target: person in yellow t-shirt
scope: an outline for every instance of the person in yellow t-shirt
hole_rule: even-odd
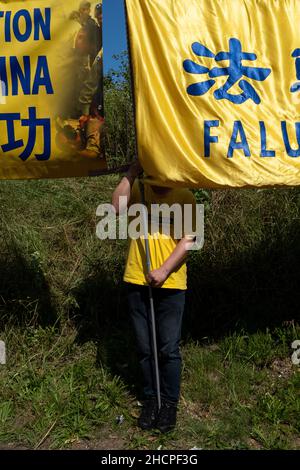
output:
[[[187,273],[185,261],[188,250],[194,242],[194,235],[185,234],[180,240],[174,238],[174,220],[170,219],[164,223],[170,224],[169,236],[162,228],[162,223],[158,223],[158,230],[154,233],[148,231],[151,271],[147,273],[145,247],[143,238],[131,239],[129,247],[124,279],[127,285],[129,310],[136,337],[139,361],[141,367],[143,382],[144,402],[138,422],[139,427],[143,429],[157,428],[162,432],[167,432],[175,428],[177,407],[180,391],[181,369],[181,358],[179,346],[187,283]],[[181,205],[192,204],[195,214],[195,200],[193,194],[187,189],[177,189],[154,186],[144,183],[144,190],[145,203],[151,216],[151,204]],[[142,194],[137,176],[143,171],[137,160],[130,168],[113,193],[112,202],[117,214],[121,213],[127,208],[120,206],[120,196],[127,196],[127,206],[142,202]],[[161,408],[159,413],[157,407],[154,362],[148,285],[153,286],[153,293],[156,323],[161,389]]]

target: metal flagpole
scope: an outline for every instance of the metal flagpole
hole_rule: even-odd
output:
[[[159,368],[158,361],[157,339],[156,336],[156,326],[154,304],[152,287],[148,285],[150,306],[151,318],[152,329],[153,347],[154,354],[155,374],[156,381],[157,399],[158,409],[162,408],[161,407],[160,380]],[[142,210],[144,233],[145,248],[146,260],[147,273],[149,274],[151,270],[150,257],[150,252],[148,234],[148,219],[147,208],[145,203],[144,184],[140,181],[140,189],[143,209]]]
[[[160,380],[158,360],[157,344],[156,333],[156,327],[154,305],[152,287],[148,284],[152,327],[153,349],[154,353],[155,373],[157,395],[157,399],[158,409],[162,408],[161,407]],[[140,179],[140,190],[142,199],[143,213],[143,222],[145,230],[145,244],[146,262],[147,272],[149,273],[151,270],[150,257],[150,253],[148,235],[148,220],[145,202],[144,186]],[[127,39],[129,59],[130,69],[131,92],[133,100],[133,107],[135,127],[136,132],[136,113],[134,92],[133,79],[133,75],[130,42],[129,37],[128,20],[127,22],[128,14],[126,4],[126,0],[123,1],[124,6],[126,21],[126,25]],[[136,156],[138,156],[137,134],[135,131],[135,142]]]

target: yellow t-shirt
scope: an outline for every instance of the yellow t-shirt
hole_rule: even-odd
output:
[[[169,227],[170,237],[162,230],[161,217],[159,219],[158,230],[150,234],[150,208],[151,204],[166,204],[171,207],[174,204],[180,204],[183,216],[184,212],[184,204],[192,204],[193,208],[193,227],[194,225],[194,219],[196,202],[192,192],[184,188],[172,189],[162,196],[153,191],[150,185],[144,183],[145,200],[149,216],[149,228],[148,233],[151,269],[152,270],[160,268],[161,266],[171,254],[180,240],[174,238],[174,225],[172,219]],[[143,237],[136,239],[130,239],[126,266],[123,278],[125,282],[141,285],[148,285],[146,278],[147,271],[146,262],[145,245]],[[161,287],[164,288],[172,288],[184,290],[187,288],[187,275],[186,264],[182,263],[174,272],[172,272]],[[141,194],[138,180],[136,180],[132,188],[130,204],[141,203]]]

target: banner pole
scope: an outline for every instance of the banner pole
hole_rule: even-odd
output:
[[[160,410],[161,406],[160,377],[158,359],[155,312],[152,287],[148,284],[151,319],[153,350],[154,354],[155,374],[156,384],[157,400],[158,410]],[[126,32],[130,71],[130,79],[134,118],[135,140],[136,157],[138,158],[138,144],[137,139],[136,116],[135,97],[133,79],[134,81],[133,69],[132,65],[130,44],[128,22],[128,13],[126,4],[126,0],[123,0],[125,15]],[[146,264],[148,274],[151,270],[150,255],[150,250],[148,236],[148,221],[146,204],[145,203],[144,186],[140,179],[140,188],[143,210],[143,220],[145,237],[144,238],[145,244]]]
[[[157,341],[156,330],[156,322],[155,315],[153,293],[152,288],[148,283],[149,297],[151,318],[152,338],[152,343],[154,356],[155,374],[156,384],[157,400],[158,410],[160,410],[161,406],[160,376],[159,370],[158,355]],[[145,249],[146,259],[147,273],[149,274],[151,270],[150,253],[149,241],[148,236],[148,214],[147,207],[145,202],[144,187],[143,183],[140,179],[140,188],[143,210],[142,209],[143,219]]]

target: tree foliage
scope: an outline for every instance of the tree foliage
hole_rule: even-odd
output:
[[[115,166],[123,164],[131,160],[135,154],[135,131],[133,113],[133,103],[131,89],[131,85],[130,70],[127,52],[126,51],[113,58],[119,61],[119,65],[117,69],[111,69],[104,78],[104,100],[106,128],[106,154],[108,162],[110,166]]]

